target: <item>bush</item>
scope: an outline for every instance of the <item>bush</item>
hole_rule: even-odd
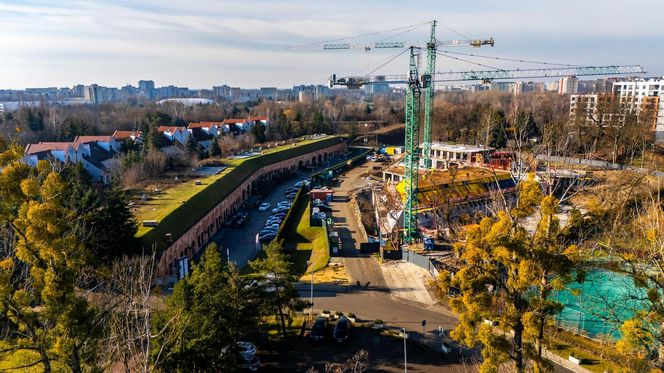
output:
[[[383,320],[377,319],[372,323],[379,325],[377,324],[384,324]]]

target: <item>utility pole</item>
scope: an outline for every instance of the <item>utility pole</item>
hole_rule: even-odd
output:
[[[403,337],[403,341],[404,357],[404,373],[407,373],[407,350],[406,343],[408,336],[408,335],[405,328],[401,328],[401,333]]]
[[[313,320],[313,308],[314,304],[313,299],[313,294],[314,276],[313,267],[312,267],[311,274],[310,293],[310,301],[311,305],[310,312],[310,319]],[[312,264],[314,264],[310,261],[307,261],[307,266],[312,266]]]

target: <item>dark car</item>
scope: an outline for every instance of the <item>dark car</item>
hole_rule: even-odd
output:
[[[318,341],[324,339],[324,336],[326,331],[328,327],[328,323],[327,318],[321,317],[320,317],[315,320],[310,333],[310,338],[314,341]]]
[[[333,339],[338,342],[343,342],[348,339],[350,332],[351,327],[351,323],[349,319],[344,316],[339,319],[336,324],[333,334]]]

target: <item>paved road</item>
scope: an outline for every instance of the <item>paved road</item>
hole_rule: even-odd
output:
[[[341,239],[344,252],[344,263],[351,283],[355,284],[359,283],[363,286],[368,286],[373,289],[382,290],[387,289],[380,267],[376,260],[367,255],[359,253],[359,243],[366,242],[366,238],[362,236],[359,230],[358,222],[352,212],[352,208],[349,204],[349,193],[354,190],[370,183],[361,176],[370,168],[369,163],[355,168],[338,177],[339,185],[334,187],[335,197],[331,204],[335,227]]]
[[[307,173],[299,172],[291,177],[271,187],[271,189],[263,202],[268,202],[272,205],[269,210],[263,212],[259,211],[255,208],[246,210],[250,215],[252,219],[243,227],[239,228],[227,227],[223,228],[213,236],[212,241],[217,243],[220,247],[223,255],[226,256],[226,249],[230,250],[230,259],[240,268],[246,266],[249,261],[254,259],[258,253],[257,247],[255,243],[256,234],[262,229],[266,220],[271,214],[271,210],[275,207],[277,202],[285,200],[285,191],[299,180],[307,178],[313,173],[323,168],[321,168]],[[343,160],[343,156],[340,156],[330,160],[326,163],[334,163]]]

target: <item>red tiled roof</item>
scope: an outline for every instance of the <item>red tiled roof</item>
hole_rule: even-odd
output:
[[[205,122],[201,121],[201,122],[194,123],[190,123],[187,128],[191,129],[194,128],[200,128],[207,127],[218,126],[222,124],[222,122]]]
[[[159,126],[157,129],[158,132],[170,132],[172,133],[178,131],[184,131],[186,128],[182,126]]]
[[[270,119],[266,116],[255,116],[253,117],[249,117],[249,120],[252,121],[267,121]]]
[[[141,132],[139,131],[131,131],[117,130],[113,133],[112,137],[116,139],[116,140],[121,139],[136,137],[140,136]]]
[[[105,135],[107,136],[78,136],[77,135],[73,142],[77,144],[82,143],[88,143],[100,141],[103,142],[110,142],[113,137],[111,136]]]
[[[66,150],[70,146],[74,146],[74,143],[66,142],[42,142],[35,144],[27,144],[25,151],[25,155],[30,155],[48,151],[57,150]]]
[[[229,124],[244,123],[248,121],[248,119],[234,118],[227,118],[229,119],[224,119],[223,124]]]

